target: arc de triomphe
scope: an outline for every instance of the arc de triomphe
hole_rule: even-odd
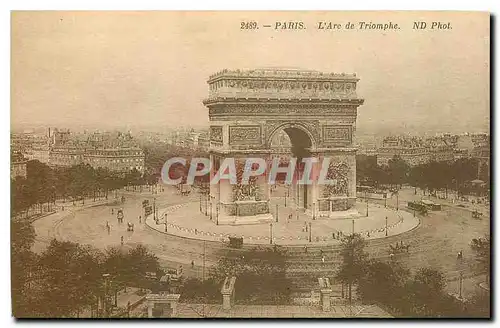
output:
[[[331,213],[345,211],[354,206],[356,198],[356,150],[352,144],[358,108],[365,101],[357,97],[356,86],[358,79],[355,74],[341,74],[292,69],[256,69],[252,70],[224,70],[208,77],[209,97],[202,102],[209,108],[210,130],[210,155],[213,172],[217,171],[225,157],[231,157],[237,159],[237,170],[242,167],[245,157],[261,157],[269,161],[272,157],[271,142],[276,133],[284,130],[289,137],[292,145],[292,156],[299,158],[314,157],[321,163],[324,157],[330,158],[327,177],[336,183],[329,185],[303,185],[291,183],[291,196],[298,209],[314,216],[327,216]],[[217,210],[217,224],[248,224],[272,221],[273,217],[269,202],[271,194],[266,175],[258,177],[248,185],[231,185],[227,179],[210,186],[210,205]]]

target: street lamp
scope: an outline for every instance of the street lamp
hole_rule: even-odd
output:
[[[386,215],[385,220],[385,236],[388,236],[388,218]]]
[[[168,232],[168,226],[167,213],[164,214],[165,220],[165,232]]]
[[[399,208],[399,193],[397,190],[396,195],[396,199],[397,197],[396,204],[396,209],[398,212]]]
[[[156,221],[157,220],[156,205],[156,197],[154,198],[153,207],[153,217]]]
[[[106,317],[108,314],[107,299],[107,295],[108,279],[110,276],[110,274],[106,273],[102,275],[104,279],[104,290],[103,307],[103,313]]]
[[[270,244],[274,243],[273,242],[273,223],[270,223]]]
[[[218,225],[219,221],[218,222],[220,209],[220,204],[217,204],[216,207],[216,225]]]
[[[278,221],[278,204],[276,204],[276,219],[275,219],[277,223]]]
[[[460,251],[457,256],[457,262],[459,269],[459,299],[462,299],[462,295],[463,277],[462,263],[463,259],[463,253],[464,252]]]
[[[309,222],[309,242],[312,242],[312,224],[313,223]]]

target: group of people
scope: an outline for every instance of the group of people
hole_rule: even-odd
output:
[[[134,231],[134,224],[129,222],[128,221],[127,227],[127,231]],[[111,231],[111,226],[109,223],[109,221],[106,221],[106,229],[109,236]],[[120,240],[122,246],[124,243],[124,236],[121,236]],[[142,223],[142,217],[140,214],[138,217],[139,223]],[[115,211],[115,210],[113,207],[111,210],[111,214],[114,215]],[[120,223],[123,222],[123,219],[118,218],[118,222]]]

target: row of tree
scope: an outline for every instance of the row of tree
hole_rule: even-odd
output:
[[[393,259],[386,262],[370,259],[364,249],[366,242],[359,234],[343,237],[342,244],[342,256],[343,262],[336,276],[337,280],[348,286],[348,298],[352,298],[352,286],[356,285],[358,297],[366,304],[380,304],[396,316],[401,317],[489,317],[490,313],[489,294],[485,292],[477,294],[473,298],[463,302],[450,295],[445,291],[446,281],[442,272],[433,268],[419,268],[413,273]],[[476,254],[479,266],[479,273],[489,272],[489,254],[490,246],[488,236],[487,238],[472,241],[471,248]]]
[[[471,191],[470,181],[479,178],[489,185],[488,170],[479,170],[483,176],[478,177],[478,165],[481,165],[476,158],[464,158],[449,162],[431,162],[415,166],[411,166],[397,155],[388,161],[388,165],[378,165],[375,156],[357,155],[357,179],[361,184],[377,186],[386,185],[400,186],[404,184],[408,184],[422,189],[431,191],[445,189],[455,190],[460,193],[465,194]]]
[[[256,248],[243,252],[228,252],[222,255],[216,265],[210,268],[209,274],[207,280],[191,279],[187,280],[183,285],[181,291],[181,301],[195,303],[221,303],[221,298],[220,289],[226,277],[237,277],[235,285],[236,294],[235,295],[235,304],[257,304],[261,305],[274,304],[289,304],[291,295],[291,282],[286,276],[286,254],[279,247],[271,248],[263,248]]]
[[[113,172],[107,169],[101,168],[96,169],[87,164],[81,164],[65,168],[52,168],[47,165],[36,160],[32,160],[27,163],[27,177],[17,177],[11,180],[11,208],[13,216],[21,213],[29,215],[28,211],[34,208],[39,211],[43,208],[50,208],[50,204],[55,204],[56,199],[61,199],[66,200],[70,199],[74,201],[79,200],[85,202],[85,198],[99,199],[104,198],[108,198],[109,193],[114,190],[122,188],[129,185],[135,186],[156,183],[158,177],[154,175],[143,175],[135,169],[129,172],[123,173]]]
[[[28,221],[11,221],[11,259],[12,295],[13,315],[18,318],[55,318],[74,317],[79,315],[83,309],[91,309],[97,314],[97,302],[106,302],[110,309],[117,292],[126,286],[152,289],[152,283],[147,277],[147,273],[154,272],[159,276],[163,274],[156,256],[140,245],[127,251],[120,248],[110,248],[105,251],[98,250],[90,246],[64,241],[52,240],[49,245],[40,255],[30,251],[36,234]]]

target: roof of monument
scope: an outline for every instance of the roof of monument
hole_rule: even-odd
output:
[[[217,80],[226,78],[261,79],[290,79],[313,80],[352,80],[357,81],[356,74],[340,73],[327,73],[315,70],[304,69],[295,67],[262,67],[264,68],[248,69],[238,69],[234,70],[224,69],[210,76],[208,83],[214,82]]]

